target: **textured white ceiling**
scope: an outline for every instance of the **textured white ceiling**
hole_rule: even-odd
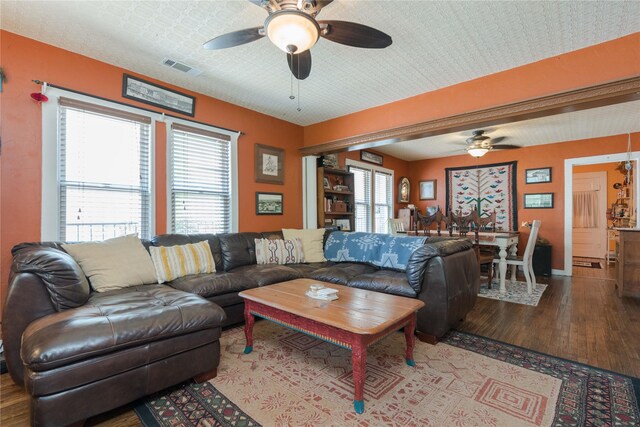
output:
[[[350,20],[378,28],[392,36],[394,44],[385,50],[370,50],[347,47],[321,39],[312,50],[313,65],[310,77],[300,84],[302,111],[297,112],[295,101],[289,100],[290,76],[284,54],[266,39],[220,51],[206,51],[202,47],[203,42],[226,32],[262,25],[267,12],[247,1],[21,1],[1,0],[0,5],[1,28],[186,88],[302,125],[307,125],[451,85],[640,31],[640,2],[524,1],[433,2],[429,1],[334,1],[321,12],[319,19]],[[160,65],[165,56],[205,71],[201,76],[192,77]],[[29,78],[43,79],[35,74]]]
[[[486,128],[486,135],[493,138],[506,137],[501,143],[522,146],[528,146],[548,144],[636,132],[640,132],[640,101],[634,101],[610,106],[575,112],[561,114]],[[374,148],[378,151],[408,161],[465,154],[466,145],[465,140],[471,136],[471,131],[467,131],[402,142]],[[489,158],[493,153],[489,152],[482,158]]]

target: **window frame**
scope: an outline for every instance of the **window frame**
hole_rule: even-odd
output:
[[[50,101],[42,104],[42,168],[41,221],[41,241],[57,241],[61,240],[60,229],[60,203],[61,199],[60,188],[60,145],[58,139],[60,107],[58,101],[60,97],[68,98],[143,116],[149,117],[151,121],[149,131],[149,208],[148,228],[149,236],[139,236],[143,238],[150,238],[155,234],[156,226],[156,206],[155,193],[156,185],[155,178],[156,174],[155,165],[156,143],[156,121],[161,118],[161,114],[156,114],[90,96],[55,88],[48,88],[46,93]]]
[[[389,169],[374,165],[350,159],[346,159],[345,164],[348,169],[351,166],[371,171],[371,203],[370,222],[373,233],[389,233],[388,226],[386,227],[384,231],[377,231],[373,230],[375,227],[375,210],[376,206],[375,193],[375,172],[390,175],[391,184],[390,187],[390,200],[391,206],[389,218],[393,218],[395,210],[395,190],[394,186],[395,178],[395,172],[393,169]],[[353,190],[355,194],[355,188]]]
[[[166,141],[166,205],[167,229],[167,233],[176,233],[172,228],[173,220],[173,213],[171,199],[172,195],[170,170],[172,170],[172,154],[173,149],[172,124],[178,124],[210,132],[222,134],[229,137],[230,157],[230,189],[231,205],[230,210],[231,232],[238,232],[238,208],[239,204],[238,189],[238,161],[237,144],[239,133],[211,126],[175,118],[165,119]]]

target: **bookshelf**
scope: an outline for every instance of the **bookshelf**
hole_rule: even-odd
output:
[[[348,231],[354,230],[354,179],[353,174],[341,169],[334,169],[321,166],[317,168],[317,193],[318,227],[339,227],[343,230]]]

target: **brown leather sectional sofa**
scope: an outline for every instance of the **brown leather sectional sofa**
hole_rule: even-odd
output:
[[[282,238],[281,232],[268,233],[235,233],[219,235],[162,235],[154,237],[147,245],[166,246],[208,241],[216,264],[216,273],[183,277],[163,285],[147,285],[99,293],[91,292],[89,284],[78,264],[56,243],[31,243],[18,245],[12,249],[14,257],[2,325],[7,365],[14,382],[25,386],[31,397],[32,425],[62,426],[80,421],[188,379],[205,380],[214,376],[220,357],[219,339],[222,327],[243,322],[243,301],[237,294],[243,290],[302,277],[422,299],[427,305],[418,312],[417,331],[419,337],[433,341],[458,324],[473,307],[479,288],[479,271],[471,243],[467,240],[432,237],[412,255],[406,271],[382,269],[368,264],[350,262],[278,265],[256,265],[254,238]]]

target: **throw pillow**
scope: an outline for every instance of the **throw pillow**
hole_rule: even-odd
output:
[[[311,263],[316,262],[322,262],[326,261],[323,251],[323,239],[326,230],[323,228],[319,229],[282,229],[283,235],[285,240],[293,240],[297,238],[301,240],[305,258],[305,262]]]
[[[172,246],[150,246],[150,253],[156,273],[158,283],[162,283],[176,279],[187,275],[203,273],[211,273],[215,272],[215,264],[209,244],[206,240],[198,243]]]
[[[97,292],[101,292],[133,286],[147,284],[155,282],[155,270],[150,257],[139,238],[135,235],[127,235],[99,242],[92,242],[62,245],[63,249],[73,257],[80,266],[90,282],[93,289]]]
[[[293,240],[273,239],[255,239],[255,247],[257,264],[286,264],[305,263],[305,258],[302,243],[298,238]]]

